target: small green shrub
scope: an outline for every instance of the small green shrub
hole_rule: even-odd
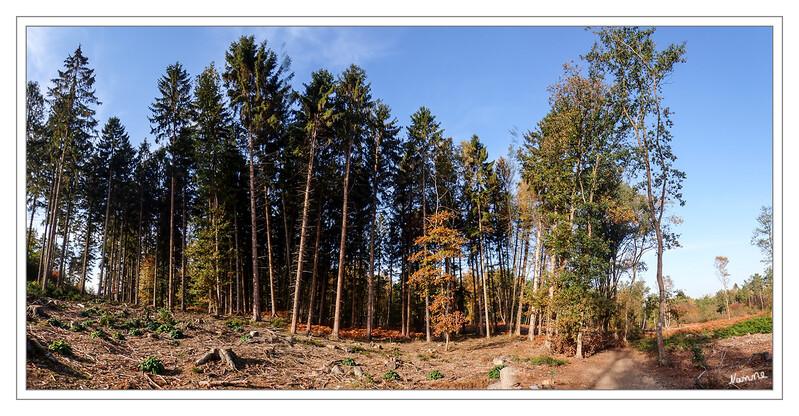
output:
[[[349,357],[342,360],[342,364],[348,366],[355,366],[357,365],[354,359]]]
[[[48,324],[54,327],[59,328],[64,328],[64,329],[68,328],[68,326],[57,319],[55,318],[49,318],[47,321]]]
[[[100,317],[98,321],[100,325],[108,328],[112,328],[115,326],[116,322],[115,317],[111,314],[105,313]]]
[[[67,342],[63,340],[58,340],[49,345],[49,349],[61,355],[66,355],[64,356],[72,355],[73,353],[71,348]]]
[[[401,380],[400,376],[395,371],[391,370],[387,371],[382,377],[382,379],[390,381],[397,381]]]
[[[699,369],[706,370],[708,369],[708,366],[702,348],[698,346],[692,346],[691,349],[693,355],[692,357],[692,361]]]
[[[159,309],[158,313],[158,317],[161,322],[165,324],[172,325],[176,324],[173,318],[171,312],[167,307]]]
[[[435,380],[443,378],[445,376],[438,370],[433,370],[432,372],[428,374],[426,378],[429,380]]]
[[[173,339],[174,340],[180,339],[184,337],[182,330],[174,328],[168,332],[169,336],[169,337]]]
[[[504,367],[505,369],[506,365],[497,365],[490,370],[488,374],[488,378],[491,379],[499,379],[500,377],[500,372]]]
[[[160,325],[158,322],[153,321],[149,321],[146,326],[147,326],[147,329],[152,332],[158,332]]]
[[[361,352],[365,352],[366,350],[365,348],[358,346],[351,346],[350,349],[351,352],[356,353]]]
[[[74,322],[70,328],[71,331],[76,332],[80,332],[84,330],[85,329],[85,325],[84,324],[79,322]]]
[[[92,332],[90,336],[91,338],[95,338],[106,339],[107,336],[103,330],[97,330],[93,332]]]
[[[250,334],[245,334],[245,335],[241,337],[240,341],[242,342],[240,343],[245,343],[249,340],[253,338],[252,337]]]
[[[115,331],[113,335],[112,333],[112,338],[119,340],[123,340],[124,339],[124,335],[121,333],[117,331],[116,333]]]
[[[288,323],[287,319],[282,317],[276,317],[270,321],[270,323],[273,327],[280,328],[285,327]]]
[[[133,328],[128,331],[128,332],[129,335],[134,336],[140,336],[142,333],[140,329],[138,328]]]
[[[165,369],[163,365],[158,358],[157,358],[151,356],[146,358],[146,359],[139,363],[138,368],[142,371],[148,372],[152,372],[153,374],[157,374],[164,371]]]

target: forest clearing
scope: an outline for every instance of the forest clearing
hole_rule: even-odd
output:
[[[502,138],[448,116],[458,99],[427,108],[426,87],[413,94],[391,94],[402,78],[392,68],[366,66],[355,61],[311,69],[293,64],[279,44],[239,29],[214,54],[181,62],[169,47],[168,60],[149,66],[147,96],[130,103],[141,114],[107,108],[124,95],[101,88],[103,77],[133,75],[104,67],[94,44],[77,42],[47,81],[26,80],[25,199],[26,387],[29,390],[307,389],[596,390],[772,389],[773,227],[771,194],[746,193],[749,207],[702,203],[704,180],[720,173],[682,160],[708,159],[671,107],[672,97],[694,96],[690,81],[677,91],[687,65],[687,40],[656,35],[656,27],[589,27],[572,36],[590,36],[566,60],[537,64],[550,70],[538,97],[525,97],[518,106],[541,105],[507,126],[479,106],[457,113],[465,122],[477,115],[510,129],[506,155],[495,151]],[[119,42],[159,33],[184,34],[192,28],[119,30]],[[768,148],[765,141],[741,140],[741,153]],[[737,234],[721,234],[701,227],[717,220]],[[418,92],[412,107],[390,106]],[[770,172],[771,158],[746,172]],[[473,29],[481,34],[519,35],[515,32]],[[482,85],[488,76],[455,85]],[[694,197],[695,212],[682,209]]]
[[[62,341],[69,345],[71,353],[28,351],[26,389],[152,389],[157,390],[190,389],[479,389],[502,388],[500,377],[490,378],[498,365],[514,369],[512,389],[613,389],[636,390],[719,388],[771,389],[771,361],[762,359],[762,352],[772,353],[772,334],[750,334],[713,341],[703,346],[709,370],[723,373],[725,379],[699,385],[696,378],[704,372],[692,360],[691,350],[670,347],[670,366],[658,366],[655,354],[620,345],[594,352],[583,359],[548,353],[541,338],[531,342],[526,336],[499,335],[489,340],[471,335],[456,336],[447,349],[442,342],[426,343],[421,333],[412,333],[412,339],[402,337],[399,331],[375,330],[373,341],[365,342],[362,330],[342,330],[342,339],[329,338],[330,327],[314,326],[312,335],[306,335],[304,326],[294,337],[286,330],[286,320],[280,317],[255,324],[230,317],[218,317],[195,312],[176,312],[172,315],[162,311],[115,305],[94,305],[40,298],[30,303],[38,310],[28,315],[27,337],[44,347]],[[767,377],[735,386],[724,383],[733,373],[730,369],[764,371]],[[214,348],[229,348],[234,352],[235,368],[216,356],[201,364],[196,363]],[[158,358],[164,369],[143,371],[139,366],[150,357]],[[167,325],[181,334],[173,338],[161,325]],[[694,327],[718,328],[718,322],[707,322]],[[668,331],[671,336],[680,329]]]

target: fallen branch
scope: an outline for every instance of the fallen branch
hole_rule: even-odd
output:
[[[145,378],[148,382],[150,384],[157,389],[162,389],[164,388],[159,385],[153,380],[150,377],[147,373],[143,373]]]
[[[200,381],[199,383],[201,386],[210,387],[235,386],[233,387],[248,387],[249,385],[246,380],[222,380],[218,381]]]

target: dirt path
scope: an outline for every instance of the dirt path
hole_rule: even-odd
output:
[[[608,350],[582,360],[572,359],[568,365],[560,369],[557,379],[558,383],[569,389],[620,389],[624,390],[643,389],[653,390],[666,388],[657,382],[653,376],[649,357],[637,351],[628,348]]]

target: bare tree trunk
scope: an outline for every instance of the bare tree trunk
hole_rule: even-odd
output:
[[[269,276],[270,296],[270,315],[273,317],[277,316],[276,312],[275,297],[274,283],[273,260],[271,238],[271,229],[269,205],[269,190],[268,183],[265,183],[265,212],[267,232],[267,245],[268,267]]]
[[[170,237],[169,235],[168,262],[168,276],[167,299],[167,306],[171,311],[174,307],[174,266],[173,262],[174,252],[174,216],[175,212],[174,208],[175,204],[174,198],[175,186],[175,175],[173,172],[171,176],[170,195],[170,214],[169,229]],[[174,136],[173,138],[173,144],[174,142]]]
[[[304,260],[305,239],[307,228],[307,220],[309,208],[311,182],[313,174],[313,170],[316,130],[314,129],[310,139],[309,159],[306,179],[306,183],[303,207],[302,221],[301,225],[300,240],[298,251],[297,272],[295,283],[294,299],[293,303],[291,329],[290,330],[292,334],[296,333],[299,319],[299,313],[300,293],[302,281],[302,276]],[[367,338],[369,336],[367,331]]]
[[[181,246],[182,244],[181,253],[181,269],[180,273],[181,281],[181,310],[186,311],[186,281],[185,277],[186,259],[186,248],[187,244],[186,240],[187,232],[187,221],[186,198],[186,186],[184,183],[182,194],[182,237]]]
[[[344,274],[344,266],[346,239],[349,184],[350,162],[353,142],[350,140],[348,146],[346,157],[343,188],[342,228],[340,246],[336,296],[334,320],[332,334],[333,338],[338,338],[341,322],[341,300],[343,288]]]
[[[487,291],[487,285],[485,271],[485,262],[483,242],[482,216],[478,205],[478,225],[480,253],[480,267],[482,279],[485,310],[486,334],[486,338],[490,338],[490,334],[491,330],[489,325],[489,307]]]
[[[522,312],[524,304],[524,290],[526,286],[526,279],[528,262],[529,246],[529,234],[525,231],[524,238],[524,251],[523,262],[520,266],[521,271],[521,275],[519,280],[520,284],[518,304],[518,308],[516,316],[516,324],[514,334],[520,337],[521,333]]]
[[[81,272],[80,285],[80,293],[85,295],[85,286],[88,259],[88,255],[90,244],[90,240],[92,228],[92,223],[90,219],[90,213],[87,216],[87,225],[86,236],[82,261]]]
[[[311,334],[311,330],[312,322],[314,302],[316,295],[318,268],[319,248],[321,232],[321,221],[322,211],[321,213],[322,204],[320,199],[318,210],[316,228],[316,236],[314,250],[314,254],[312,275],[311,288],[308,307],[307,326],[305,334]]]
[[[253,141],[252,132],[249,132],[249,139],[248,147],[249,155],[249,180],[250,202],[251,224],[252,262],[253,284],[252,319],[255,323],[261,320],[261,314],[260,286],[258,264],[257,222],[256,219],[255,182],[254,158],[253,149]]]

